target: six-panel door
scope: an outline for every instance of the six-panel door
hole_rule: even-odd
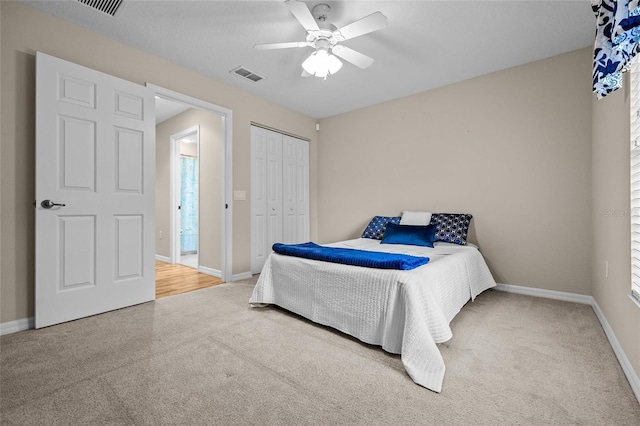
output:
[[[38,52],[36,63],[36,284],[35,323],[38,328],[155,299],[155,250],[154,227],[155,165],[155,105],[152,91],[145,87]],[[61,205],[46,208],[40,204],[45,200]]]

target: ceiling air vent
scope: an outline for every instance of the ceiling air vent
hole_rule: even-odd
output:
[[[113,17],[116,13],[124,0],[76,0],[94,9],[107,14]]]
[[[265,78],[241,66],[237,68],[230,71],[231,73],[249,80],[253,82],[257,82]]]

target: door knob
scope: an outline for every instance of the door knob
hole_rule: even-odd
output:
[[[41,202],[41,206],[46,209],[49,209],[53,207],[54,206],[66,206],[66,204],[62,204],[51,202],[53,201],[46,199],[48,200],[44,200]]]

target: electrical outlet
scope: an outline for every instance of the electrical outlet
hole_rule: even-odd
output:
[[[163,239],[163,232],[161,229],[159,232],[159,238],[162,239]]]

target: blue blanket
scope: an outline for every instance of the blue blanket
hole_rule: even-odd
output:
[[[277,243],[273,245],[273,251],[279,254],[306,258],[310,259],[357,266],[382,269],[387,269],[410,270],[428,263],[429,257],[420,257],[397,253],[387,253],[335,247],[327,247],[318,245],[312,242],[298,244],[285,244]]]

